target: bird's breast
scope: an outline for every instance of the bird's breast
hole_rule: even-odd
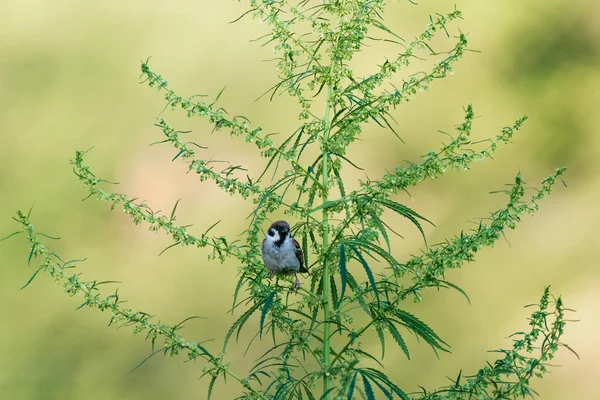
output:
[[[292,272],[297,272],[300,268],[300,263],[295,253],[295,247],[291,240],[287,240],[278,247],[271,243],[265,243],[262,250],[262,256],[266,268],[272,271],[279,272],[283,272],[287,271]]]

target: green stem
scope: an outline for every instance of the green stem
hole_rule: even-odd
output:
[[[359,337],[368,329],[372,326],[371,325],[375,322],[375,320],[371,320],[370,322],[359,331],[355,335],[337,354],[335,358],[332,360],[331,365],[335,364],[335,363],[345,352],[356,340]]]
[[[323,369],[324,373],[323,382],[324,400],[330,400],[331,379],[329,370],[331,365],[330,358],[330,311],[330,275],[331,273],[326,255],[323,259],[323,307],[324,317],[323,344],[324,348],[323,353]],[[333,89],[333,85],[330,81],[328,85],[325,114],[324,119],[325,123],[323,135],[322,154],[322,204],[328,203],[328,180],[329,176],[328,169],[328,141],[331,128],[330,119],[331,106],[330,101]],[[329,218],[327,208],[323,208],[322,218],[323,228],[323,249],[329,248]],[[334,63],[332,61],[331,70],[333,70]]]

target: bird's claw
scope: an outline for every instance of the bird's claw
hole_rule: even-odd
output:
[[[272,279],[275,275],[276,274],[275,271],[269,271],[268,279]]]
[[[298,278],[296,277],[293,287],[294,288],[296,295],[301,287],[301,284]]]

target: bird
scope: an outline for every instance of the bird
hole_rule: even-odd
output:
[[[297,293],[301,286],[296,273],[309,273],[304,263],[303,252],[300,245],[292,236],[290,230],[290,224],[282,220],[273,223],[269,228],[261,246],[261,254],[265,267],[270,271],[269,275],[269,279],[279,273],[289,275],[293,274],[296,278],[294,284],[294,288]]]

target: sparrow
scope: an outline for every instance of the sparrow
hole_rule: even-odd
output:
[[[298,242],[291,236],[290,229],[290,225],[285,221],[276,221],[269,228],[261,246],[261,254],[265,267],[270,271],[269,278],[271,278],[278,273],[283,273],[289,275],[293,274],[297,277],[294,283],[294,288],[297,293],[300,287],[300,282],[296,274],[299,273],[307,273],[308,271],[304,264],[303,252]]]

